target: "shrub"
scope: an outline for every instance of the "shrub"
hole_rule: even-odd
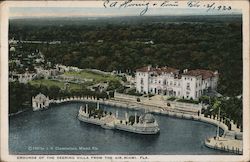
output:
[[[173,101],[177,98],[173,97],[171,97],[166,100]]]
[[[176,101],[178,102],[182,102],[195,104],[199,104],[199,101],[191,100],[184,99],[180,99]]]

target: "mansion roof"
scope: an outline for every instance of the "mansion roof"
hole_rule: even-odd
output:
[[[135,70],[137,71],[135,72],[155,72],[160,75],[160,74],[165,73],[170,73],[177,74],[178,78],[180,79],[182,75],[193,76],[197,77],[198,76],[202,76],[203,81],[205,79],[206,79],[217,76],[218,74],[218,72],[217,71],[213,72],[215,71],[201,69],[189,70],[185,69],[183,73],[179,74],[179,70],[174,68],[168,67],[159,67],[161,68],[155,67],[156,68],[149,66],[145,66]]]
[[[185,72],[187,73],[185,73],[181,75],[195,76],[202,76],[203,81],[205,79],[207,79],[213,77],[215,77],[217,74],[218,76],[218,74],[210,70],[196,69],[197,70],[192,70]]]

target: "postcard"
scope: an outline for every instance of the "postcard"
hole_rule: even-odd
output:
[[[115,0],[104,0],[100,1],[1,1],[1,7],[1,99],[1,161],[7,162],[52,161],[109,161],[140,161],[144,162],[163,161],[249,161],[249,46],[249,2],[244,0],[240,1],[223,1],[175,0],[153,1]]]

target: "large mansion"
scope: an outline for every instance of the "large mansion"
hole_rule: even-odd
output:
[[[141,93],[162,94],[160,95],[172,96],[180,98],[189,99],[197,99],[202,96],[206,92],[216,90],[217,86],[218,78],[219,76],[218,71],[202,70],[201,69],[191,70],[186,69],[181,72],[177,69],[169,67],[160,67],[162,68],[148,66],[147,67],[143,67],[136,70],[136,88],[137,92]]]

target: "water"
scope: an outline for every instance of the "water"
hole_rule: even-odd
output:
[[[178,119],[160,115],[155,115],[156,118],[160,127],[160,135],[142,135],[116,130],[109,130],[93,125],[81,122],[76,118],[79,108],[84,103],[68,103],[65,104],[54,106],[47,110],[34,112],[28,111],[15,116],[10,117],[9,126],[9,148],[10,154],[80,154],[84,155],[97,154],[131,154],[135,155],[140,154],[162,154],[166,155],[185,154],[199,155],[218,154],[228,154],[228,153],[217,150],[210,149],[204,146],[204,138],[216,135],[216,127],[209,124],[190,120]],[[101,108],[115,113],[117,108],[100,105]],[[119,109],[119,117],[123,119],[126,109]],[[134,112],[130,110],[129,114],[134,114]],[[137,112],[139,115],[141,112]]]

